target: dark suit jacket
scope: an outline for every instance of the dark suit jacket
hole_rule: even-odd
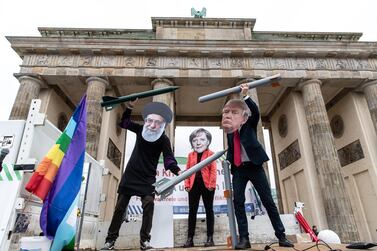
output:
[[[257,127],[260,116],[259,110],[257,105],[254,103],[250,97],[245,101],[251,112],[251,115],[246,122],[240,129],[240,139],[241,143],[245,150],[253,166],[261,166],[264,162],[269,160],[268,156],[260,143],[257,138]],[[234,133],[229,133],[231,134],[227,134],[228,146],[227,159],[231,164],[232,170],[232,174],[235,167],[233,161],[233,137]]]

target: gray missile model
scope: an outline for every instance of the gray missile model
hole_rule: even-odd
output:
[[[227,150],[222,150],[212,155],[188,169],[184,171],[178,176],[176,176],[170,179],[168,178],[163,178],[158,181],[154,184],[155,188],[155,191],[157,195],[161,195],[161,199],[163,199],[167,197],[173,193],[174,187],[176,185],[189,177],[193,174],[199,171],[203,168],[223,155],[226,151]]]
[[[229,94],[238,93],[242,90],[240,86],[236,86],[236,87],[229,88],[224,90],[199,97],[198,101],[202,103],[205,102],[215,99],[223,97],[229,95]],[[273,87],[278,86],[277,82],[281,79],[280,73],[275,75],[247,83],[250,89],[256,88],[256,87],[264,85],[269,84],[271,83]]]
[[[120,103],[142,98],[153,96],[166,93],[175,91],[180,87],[176,86],[169,86],[171,87],[166,87],[147,91],[138,93],[131,94],[126,96],[119,97],[103,96],[102,98],[103,102],[101,102],[101,106],[105,108],[106,112],[111,110],[116,106],[120,104]]]

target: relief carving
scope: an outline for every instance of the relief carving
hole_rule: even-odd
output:
[[[347,63],[345,59],[336,59],[336,64],[335,62],[336,69],[338,69],[342,70],[347,68]]]
[[[125,61],[125,65],[129,67],[135,66],[135,58],[133,57],[126,57]]]
[[[121,162],[122,154],[118,148],[109,137],[109,141],[107,151],[107,157],[116,167],[120,168]]]
[[[354,162],[363,158],[364,158],[364,155],[362,147],[359,139],[349,144],[338,150],[338,154],[341,166],[343,167]]]
[[[279,162],[281,171],[282,170],[284,169],[296,161],[301,158],[301,155],[298,141],[297,139],[286,148],[278,154]]]
[[[316,69],[327,69],[329,68],[325,59],[315,59],[317,60],[313,60],[315,61],[315,65]]]
[[[370,68],[369,65],[368,61],[366,60],[360,59],[356,59],[355,61],[354,59],[355,65],[357,70],[366,70]]]
[[[146,66],[156,66],[157,64],[157,59],[154,57],[148,57],[147,59]]]
[[[48,64],[48,56],[46,55],[40,55],[42,56],[38,56],[36,61],[38,65],[44,65]]]
[[[200,67],[200,62],[198,58],[190,58],[188,61],[188,65],[189,67],[193,67],[197,68]]]
[[[86,66],[90,65],[92,61],[92,57],[90,56],[83,56],[85,57],[80,57],[80,65],[85,66]]]
[[[216,68],[220,68],[222,65],[221,59],[219,58],[210,58],[208,61],[210,67]]]
[[[266,66],[265,59],[263,58],[254,58],[251,62],[252,67],[256,69],[261,69],[266,68]]]
[[[243,62],[241,58],[231,58],[231,62],[230,63],[231,67],[238,68],[244,67],[243,66]]]
[[[177,66],[179,61],[178,60],[177,58],[168,58],[168,66]]]
[[[64,57],[59,57],[58,60],[58,65],[67,66],[71,66],[73,63],[73,57],[69,56],[62,56]]]
[[[198,57],[163,57],[151,56],[147,57],[129,56],[92,56],[56,55],[32,55],[28,61],[26,56],[22,64],[27,65],[34,64],[44,66],[48,65],[51,66],[93,66],[99,63],[99,66],[109,67],[110,66],[117,66],[134,67],[139,66],[143,67],[178,68],[204,68],[208,67],[214,69],[232,69],[236,68],[240,69],[244,68],[249,69],[281,69],[304,70],[361,70],[368,71],[377,69],[377,60],[373,59],[345,58],[298,58],[294,57],[290,58],[252,57],[247,58],[239,57],[228,58]],[[159,63],[159,58],[162,58],[161,63]]]

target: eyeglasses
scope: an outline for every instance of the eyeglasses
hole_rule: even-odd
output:
[[[160,126],[164,124],[164,121],[151,119],[152,118],[146,118],[145,121],[145,123],[149,125],[154,123],[155,125]]]

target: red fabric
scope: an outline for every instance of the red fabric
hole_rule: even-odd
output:
[[[298,210],[295,214],[295,216],[297,220],[300,224],[306,233],[308,233],[311,237],[314,242],[317,242],[319,240],[317,236],[316,236],[308,223],[301,213]]]
[[[234,133],[233,138],[234,157],[234,163],[237,167],[241,165],[242,164],[241,155],[241,151],[240,136],[238,131],[237,129]]]
[[[201,168],[201,172],[205,187],[208,189],[212,188],[215,189],[216,187],[216,182],[217,172],[216,161],[214,161],[202,169]],[[186,170],[197,164],[197,152],[193,151],[193,152],[189,153],[186,166]],[[185,188],[187,188],[191,189],[194,183],[196,174],[194,174],[185,180]],[[202,155],[201,160],[203,160],[207,158],[212,155],[213,155],[213,152],[208,149],[204,151]]]

